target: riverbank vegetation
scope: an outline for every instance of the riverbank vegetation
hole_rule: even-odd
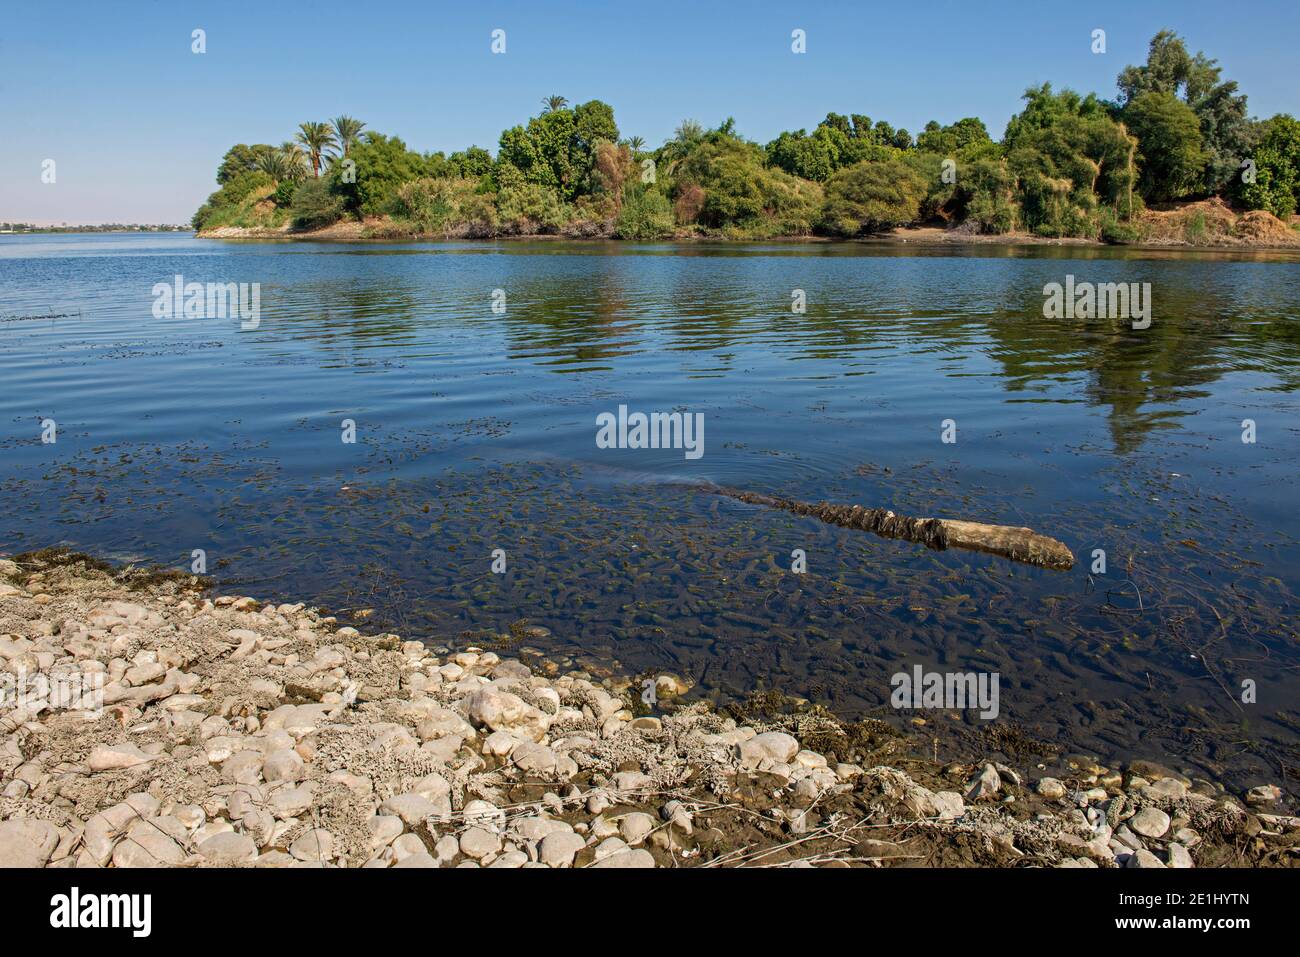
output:
[[[829,113],[815,128],[784,132],[765,145],[745,139],[730,118],[711,130],[688,119],[656,150],[638,136],[622,136],[610,105],[597,100],[571,106],[563,96],[547,96],[538,115],[501,133],[495,155],[476,145],[455,153],[421,153],[351,117],[301,124],[293,139],[280,144],[235,145],[223,157],[216,176],[219,188],[193,216],[196,229],[314,230],[356,223],[367,235],[473,237],[544,234],[648,239],[695,236],[747,239],[816,235],[849,239],[911,224],[942,225],[961,234],[1011,234],[1121,242],[1140,241],[1169,224],[1147,212],[1148,207],[1207,200],[1217,209],[1261,210],[1244,230],[1290,240],[1300,234],[1285,228],[1300,203],[1300,123],[1286,114],[1262,121],[1248,117],[1246,96],[1202,52],[1191,56],[1181,38],[1165,30],[1152,39],[1147,62],[1121,71],[1114,100],[1040,85],[1029,88],[999,141],[973,116],[948,125],[932,122],[916,135],[865,115]],[[1187,216],[1187,242],[1204,213]]]

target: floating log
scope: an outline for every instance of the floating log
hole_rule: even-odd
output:
[[[988,553],[1035,566],[1067,571],[1074,565],[1074,555],[1064,543],[1026,528],[944,518],[920,518],[904,516],[886,509],[823,502],[811,503],[708,484],[695,486],[699,491],[725,496],[747,503],[786,511],[796,515],[813,517],[829,524],[865,531],[887,538],[910,541],[937,550],[960,548]]]

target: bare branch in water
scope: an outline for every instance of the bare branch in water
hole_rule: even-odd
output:
[[[829,524],[870,532],[882,537],[910,541],[937,550],[956,548],[985,552],[1035,566],[1067,571],[1074,566],[1074,555],[1064,543],[1026,528],[944,518],[919,518],[900,515],[887,509],[819,502],[811,503],[709,484],[692,485],[697,491],[725,496],[744,502],[818,519]]]

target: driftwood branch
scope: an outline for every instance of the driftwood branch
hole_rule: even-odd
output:
[[[813,517],[829,524],[870,532],[882,537],[910,541],[938,550],[957,548],[984,552],[1035,566],[1066,571],[1074,566],[1074,555],[1064,543],[1026,528],[943,518],[919,518],[900,515],[885,509],[822,502],[811,503],[707,484],[697,486],[698,491],[725,496],[747,503],[786,511],[796,515]]]

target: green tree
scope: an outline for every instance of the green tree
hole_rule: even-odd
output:
[[[259,157],[259,168],[274,180],[277,184],[281,181],[289,179],[291,167],[289,159],[280,150],[264,154]]]
[[[452,153],[448,159],[448,163],[454,175],[458,177],[476,179],[490,175],[494,167],[494,161],[490,153],[485,149],[475,146],[471,146],[465,150]]]
[[[718,142],[704,145],[691,154],[682,169],[682,177],[688,181],[697,182],[705,189],[705,200],[699,218],[704,225],[716,228],[758,219],[764,211],[764,194],[760,184],[762,166],[759,158],[738,144]]]
[[[423,156],[408,149],[402,139],[369,131],[353,147],[349,157],[355,164],[353,182],[349,182],[344,170],[337,166],[328,177],[332,194],[340,198],[347,210],[357,215],[381,215],[390,211],[392,203],[401,184],[424,176],[428,171],[428,164]]]
[[[792,175],[822,183],[838,170],[868,160],[879,159],[887,155],[890,149],[910,149],[913,144],[910,134],[905,130],[897,130],[882,121],[873,128],[870,118],[859,114],[850,117],[830,112],[810,136],[803,130],[783,132],[764,148],[770,164]]]
[[[1263,124],[1263,133],[1252,157],[1255,163],[1254,182],[1243,181],[1240,191],[1243,202],[1252,208],[1264,209],[1285,220],[1295,213],[1300,206],[1300,121],[1287,114],[1278,114]]]
[[[687,119],[681,122],[675,132],[675,138],[678,142],[690,145],[698,142],[704,137],[705,133],[703,126],[698,121]]]
[[[531,119],[526,126],[517,126],[503,132],[500,138],[497,167],[511,167],[527,182],[553,190],[565,201],[592,192],[591,174],[596,144],[602,141],[617,142],[618,132],[612,108],[607,104],[593,100],[572,109],[562,108],[551,110]],[[504,172],[498,168],[498,178]]]
[[[552,95],[543,98],[544,107],[543,112],[546,113],[555,112],[564,109],[568,104],[567,98],[559,95]]]
[[[1174,32],[1162,29],[1150,42],[1147,63],[1126,67],[1117,78],[1120,104],[1126,104],[1146,93],[1165,93],[1181,97],[1196,115],[1200,126],[1205,157],[1202,188],[1208,192],[1219,192],[1231,184],[1252,144],[1254,129],[1248,117],[1246,96],[1239,93],[1236,81],[1221,81],[1221,69],[1214,60],[1199,52],[1193,56],[1189,54],[1183,40]]]
[[[296,138],[307,151],[313,172],[315,176],[320,177],[326,151],[333,146],[335,142],[333,130],[328,123],[319,122],[305,122],[300,125]]]
[[[1022,224],[1040,235],[1095,237],[1100,231],[1101,205],[1109,206],[1117,215],[1129,218],[1134,210],[1136,140],[1110,114],[1110,109],[1092,94],[1082,97],[1068,89],[1054,94],[1049,83],[1025,91],[1025,109],[1010,119],[1003,142],[1008,164],[1017,181],[1016,194]]]
[[[285,156],[290,168],[290,179],[296,182],[306,177],[310,173],[308,156],[296,141],[284,141],[277,150]]]
[[[317,228],[329,225],[339,220],[344,214],[344,204],[340,197],[331,192],[330,185],[326,179],[311,177],[304,181],[293,193],[290,207],[294,226],[301,229]]]
[[[351,148],[358,141],[366,123],[344,114],[332,121],[333,135],[344,157],[348,156]]]
[[[1121,114],[1129,130],[1138,139],[1140,172],[1139,188],[1144,198],[1156,201],[1174,200],[1197,192],[1204,187],[1205,154],[1201,146],[1201,129],[1196,113],[1186,104],[1169,92],[1144,92],[1128,101]]]
[[[918,149],[953,157],[973,148],[983,148],[991,145],[992,141],[983,122],[977,118],[967,117],[945,127],[932,120],[917,138],[916,145]]]
[[[850,237],[891,228],[913,222],[920,216],[922,201],[926,194],[927,184],[919,173],[900,157],[863,162],[839,171],[827,182],[825,200],[818,224],[822,230],[834,235]]]
[[[224,155],[217,171],[216,180],[219,185],[224,185],[238,174],[252,172],[260,168],[261,156],[274,151],[274,147],[266,144],[258,144],[250,146],[245,144],[237,144],[229,149]]]
[[[671,235],[674,227],[672,207],[667,197],[656,188],[633,181],[624,186],[623,198],[615,223],[615,234],[618,238],[643,241],[660,239]]]
[[[808,136],[804,130],[782,132],[776,139],[766,145],[765,150],[770,163],[792,175],[819,182],[827,180],[838,167],[839,151],[831,134],[822,135],[820,126],[813,136]]]

